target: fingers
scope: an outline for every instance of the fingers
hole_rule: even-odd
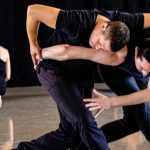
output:
[[[98,96],[102,95],[95,89],[93,89],[93,93],[97,96]]]
[[[101,109],[99,105],[93,107],[89,107],[89,111],[98,110],[96,109]]]
[[[89,99],[83,99],[83,100],[85,103],[90,102],[91,103],[92,102],[96,102],[96,100],[95,99],[91,99],[87,98]]]
[[[88,103],[84,106],[89,107],[99,106],[98,105],[98,103]]]
[[[38,59],[37,61],[36,56],[37,55],[31,55],[32,60],[34,67],[35,71],[37,67],[37,65]]]
[[[104,108],[100,109],[99,109],[94,116],[95,119],[103,110],[104,112]]]

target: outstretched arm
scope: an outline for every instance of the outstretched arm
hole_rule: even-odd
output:
[[[117,96],[109,97],[100,93],[95,90],[93,90],[94,94],[98,97],[90,99],[84,99],[85,104],[86,102],[86,107],[89,108],[90,111],[94,110],[98,110],[97,115],[96,113],[96,117],[99,113],[100,112],[106,109],[108,109],[115,106],[125,106],[138,104],[146,102],[150,102],[150,88],[147,88],[147,89],[140,91],[127,95],[121,96]]]
[[[87,48],[85,47],[73,46],[66,44],[60,44],[62,45],[57,45],[50,47],[42,49],[42,55],[43,59],[52,59],[56,60],[61,61],[72,59],[81,59],[90,60],[99,63],[107,65],[110,65],[115,66],[120,64],[124,61],[126,54],[126,49],[122,49],[121,51],[115,53],[115,52],[108,51],[101,49]]]
[[[55,28],[57,17],[60,10],[61,9],[59,9],[52,7],[36,4],[29,6],[27,12],[27,18],[26,25],[28,37],[30,45],[30,48],[32,60],[34,64],[35,67],[42,58],[40,52],[41,50],[38,44],[37,39],[38,33],[40,22],[41,22],[48,26],[52,28]]]

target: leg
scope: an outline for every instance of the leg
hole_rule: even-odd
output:
[[[111,142],[119,139],[123,137],[143,129],[141,128],[141,124],[145,124],[145,126],[148,134],[149,132],[148,132],[150,128],[149,119],[150,121],[149,115],[149,111],[147,111],[148,107],[144,104],[140,104],[142,105],[137,105],[133,106],[123,107],[123,111],[124,115],[123,119],[118,120],[107,124],[102,127],[102,129],[105,135],[108,142]],[[140,90],[134,77],[127,73],[123,71],[116,67],[103,66],[103,64],[100,68],[101,74],[103,78],[106,83],[117,95],[121,95],[130,94],[134,92],[136,92]],[[143,121],[143,118],[145,118],[145,121]],[[111,135],[110,133],[111,131]]]
[[[91,112],[90,112],[86,109],[84,104],[82,100],[83,98],[77,85],[74,80],[70,79],[68,75],[68,77],[60,75],[61,74],[58,69],[58,68],[49,69],[45,69],[41,67],[38,74],[39,79],[42,84],[45,88],[50,94],[58,105],[61,121],[61,123],[59,129],[53,132],[47,134],[34,141],[30,142],[32,147],[33,148],[29,147],[28,150],[38,150],[37,147],[44,150],[49,149],[62,150],[66,149],[70,147],[73,147],[78,144],[79,140],[75,137],[81,137],[81,138],[91,150],[108,150],[108,146],[107,145],[106,140],[102,132],[97,127],[97,125],[93,116]],[[29,144],[29,143],[25,142],[24,144],[25,145],[25,143]],[[69,132],[72,131],[71,133]]]
[[[56,102],[58,106],[61,113],[68,122],[70,122],[70,123],[75,131],[79,132],[82,139],[91,150],[94,149],[100,149],[98,150],[108,149],[107,144],[105,138],[103,134],[97,127],[97,125],[93,116],[91,112],[86,109],[82,99],[83,99],[79,90],[78,89],[77,84],[76,86],[75,81],[70,80],[69,77],[64,76],[66,77],[57,76],[57,84],[52,88],[48,88],[50,87],[46,85],[50,83],[49,81],[47,84],[45,78],[47,77],[45,76],[50,77],[51,72],[50,74],[46,74],[50,72],[49,71],[48,69],[46,73],[45,71],[41,69],[42,75],[39,76],[41,83],[46,83],[45,86],[49,92],[50,94]],[[59,81],[59,85],[58,83]]]

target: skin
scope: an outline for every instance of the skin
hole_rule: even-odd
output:
[[[122,49],[121,51],[115,53],[115,52],[104,50],[100,48],[99,49],[91,48],[80,47],[68,45],[64,44],[65,45],[60,44],[62,45],[57,45],[42,49],[42,53],[41,51],[42,57],[44,59],[52,59],[60,61],[62,61],[74,59],[79,59],[90,60],[99,63],[107,65],[116,66],[122,63],[124,60],[127,53],[126,49]],[[81,52],[82,50],[82,54]]]

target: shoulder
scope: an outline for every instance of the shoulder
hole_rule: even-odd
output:
[[[7,58],[8,60],[9,54],[9,53],[7,49],[1,46],[0,47],[0,59],[5,62],[6,62]]]

